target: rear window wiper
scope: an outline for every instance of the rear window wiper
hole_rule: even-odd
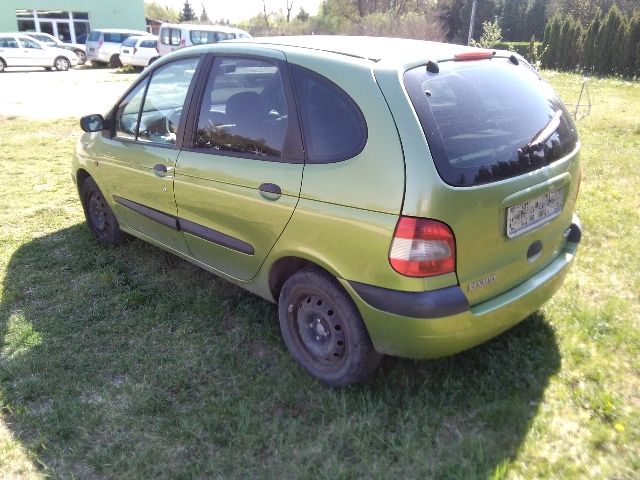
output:
[[[534,137],[527,145],[519,150],[518,153],[522,155],[528,154],[542,149],[544,145],[555,132],[559,128],[562,115],[562,110],[557,110],[549,121]]]

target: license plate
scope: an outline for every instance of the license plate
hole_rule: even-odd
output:
[[[536,227],[559,215],[562,209],[562,189],[557,189],[548,192],[533,199],[512,206],[507,209],[507,237],[512,238]]]
[[[129,53],[129,50],[128,49],[124,49],[123,52],[124,53]]]
[[[91,52],[94,52],[96,50],[93,48],[89,48],[90,53]]]

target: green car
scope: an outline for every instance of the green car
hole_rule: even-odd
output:
[[[417,358],[441,357],[468,349],[508,329],[541,307],[559,289],[574,257],[582,233],[573,211],[580,183],[579,142],[573,119],[554,91],[522,57],[512,53],[413,40],[327,36],[265,38],[185,48],[163,57],[147,68],[107,115],[90,115],[80,120],[85,133],[78,142],[72,172],[91,232],[99,242],[117,245],[133,234],[277,304],[282,335],[293,357],[313,376],[332,386],[362,381],[376,369],[383,355]]]

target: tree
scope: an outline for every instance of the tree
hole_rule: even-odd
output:
[[[294,3],[295,0],[286,0],[286,12],[287,10],[286,19],[287,23],[291,22],[290,21],[291,13]]]
[[[548,3],[548,0],[533,0],[530,4],[528,9],[526,12],[526,24],[525,28],[527,33],[527,37],[534,36],[539,39],[543,38],[546,24],[547,24],[547,16],[546,12]]]
[[[174,23],[178,21],[179,17],[179,12],[172,8],[161,5],[156,1],[150,2],[144,2],[144,11],[145,17],[156,20],[166,21],[167,22]]]
[[[502,10],[502,16],[501,25],[504,35],[504,39],[508,41],[519,41],[525,39],[527,34],[525,29],[526,9],[526,3],[518,0],[504,0],[504,4]]]
[[[183,9],[180,14],[179,19],[180,22],[193,22],[197,17],[188,0],[185,0],[183,7]]]
[[[305,8],[300,7],[299,13],[296,15],[295,20],[302,23],[306,22],[309,20],[310,16],[304,9]]]
[[[502,31],[498,19],[496,19],[492,22],[487,21],[483,22],[482,34],[480,38],[476,43],[473,39],[471,45],[484,48],[491,48],[493,47],[502,40]]]
[[[615,4],[607,13],[600,28],[597,41],[596,68],[598,73],[605,74],[615,73],[618,68],[619,52],[624,46],[620,37],[620,26],[627,21]]]
[[[204,24],[209,23],[209,19],[203,3],[202,5],[202,12],[200,16],[200,22]]]
[[[598,11],[592,22],[587,29],[583,44],[583,66],[588,71],[594,71],[597,62],[598,46],[598,38],[601,25],[601,13]]]
[[[626,74],[631,77],[635,76],[640,78],[640,10],[638,10],[632,18],[630,22],[624,50],[627,52],[626,65]]]

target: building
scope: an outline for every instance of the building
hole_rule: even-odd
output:
[[[90,30],[97,28],[121,28],[141,30],[145,30],[144,0],[0,0],[0,32],[27,31],[39,31],[51,34],[68,43],[84,43]]]

